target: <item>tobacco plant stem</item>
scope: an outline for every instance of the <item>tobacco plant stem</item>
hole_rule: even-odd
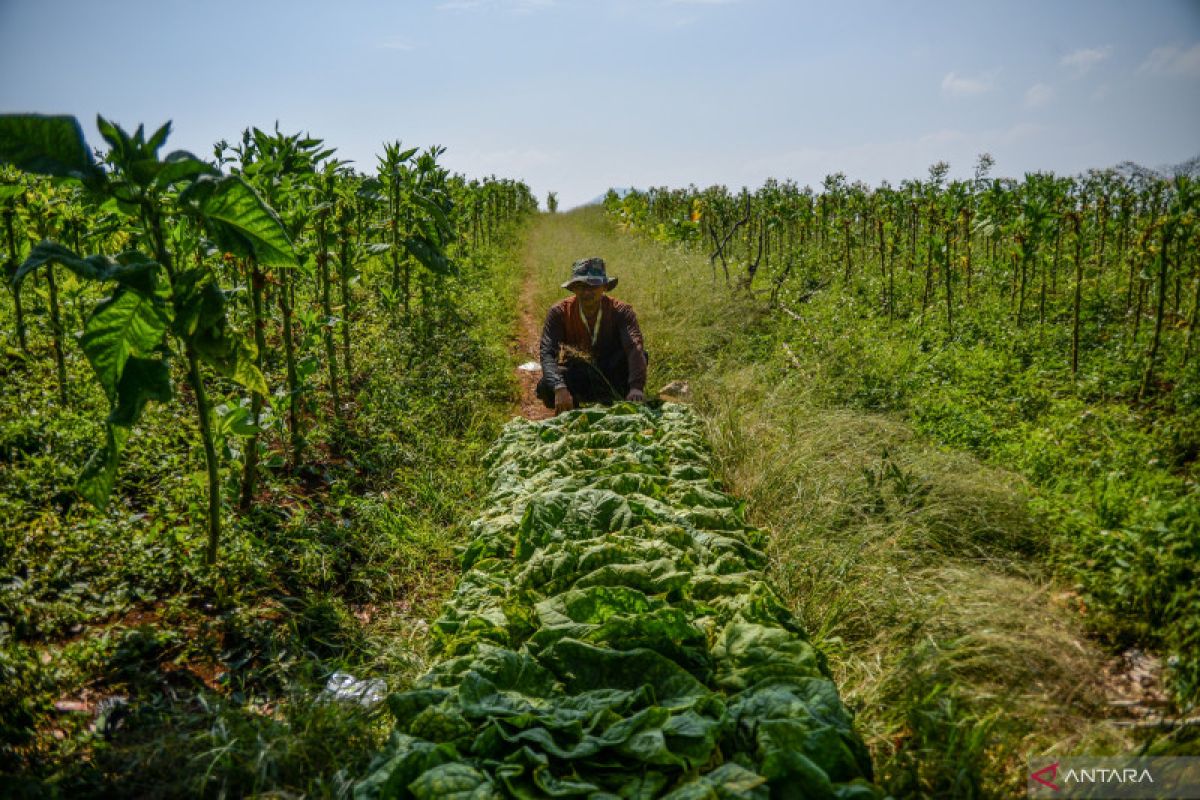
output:
[[[340,299],[342,307],[341,334],[344,366],[345,384],[350,391],[352,383],[351,338],[350,330],[351,320],[350,275],[350,253],[351,247],[350,232],[348,228],[343,228],[342,233],[339,263]]]
[[[65,410],[69,402],[65,363],[62,340],[62,324],[57,287],[53,265],[47,265],[46,271],[49,293],[52,341],[55,360],[60,402]]]
[[[299,391],[293,331],[293,319],[292,306],[289,298],[288,283],[291,277],[287,270],[281,271],[283,283],[278,294],[281,313],[283,318],[282,322],[288,390],[289,409],[290,463],[293,468],[299,467],[303,456],[303,441],[299,426],[298,404],[299,400]]]
[[[189,343],[185,349],[188,365],[189,380],[195,397],[200,431],[204,449],[208,486],[208,537],[205,558],[206,563],[211,566],[216,563],[221,529],[219,473],[217,455],[214,444],[211,420],[211,410],[200,371],[198,357]]]
[[[10,288],[13,296],[15,316],[15,324],[18,341],[21,353],[28,355],[28,350],[24,317],[19,285],[11,285]],[[5,210],[4,217],[10,256],[12,263],[17,264],[16,240],[14,230],[14,221],[15,211],[10,208]]]
[[[255,431],[247,440],[245,447],[245,457],[241,490],[240,507],[243,511],[248,510],[252,505],[257,483],[259,426],[264,402],[263,396],[257,392],[251,392],[251,416]],[[263,371],[266,346],[263,313],[263,291],[264,277],[257,260],[252,258],[248,263],[251,275],[251,303],[253,332],[257,351],[256,363],[260,371]]]
[[[333,327],[333,313],[331,295],[331,277],[328,264],[329,258],[325,216],[323,211],[317,222],[317,261],[320,278],[322,310],[326,318],[322,328],[323,340],[325,345],[328,374],[329,388],[334,409],[335,420],[340,424],[342,420],[342,412],[338,384],[338,369],[335,338]]]

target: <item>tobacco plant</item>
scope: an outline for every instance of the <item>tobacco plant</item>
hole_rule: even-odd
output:
[[[149,401],[167,403],[174,398],[171,360],[182,356],[185,381],[192,395],[205,459],[208,492],[206,561],[216,561],[221,529],[219,466],[205,372],[209,369],[256,392],[268,393],[264,378],[256,363],[256,347],[231,328],[227,314],[227,294],[202,256],[200,231],[212,236],[225,249],[265,263],[289,264],[295,261],[291,243],[278,217],[240,176],[223,176],[211,165],[182,150],[158,156],[171,130],[169,121],[147,137],[141,125],[132,135],[100,116],[97,124],[109,148],[102,165],[96,164],[77,119],[64,116],[8,115],[0,117],[0,160],[21,169],[76,183],[96,201],[115,201],[137,244],[115,256],[82,255],[60,242],[45,240],[35,246],[12,278],[16,285],[36,270],[60,265],[84,280],[103,284],[110,292],[89,314],[79,343],[110,403],[104,438],[79,474],[76,489],[96,506],[105,506],[114,487],[123,447]]]

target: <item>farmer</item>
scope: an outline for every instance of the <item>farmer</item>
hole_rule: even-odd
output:
[[[539,399],[558,414],[587,402],[609,403],[623,398],[637,403],[644,400],[647,358],[635,312],[630,305],[605,294],[617,285],[617,278],[608,278],[604,260],[593,256],[573,263],[571,279],[561,285],[575,295],[555,304],[548,310],[540,341],[540,358],[543,375],[536,388]]]

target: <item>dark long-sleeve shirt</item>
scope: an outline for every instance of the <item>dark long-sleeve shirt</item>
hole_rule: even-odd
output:
[[[594,347],[591,334],[581,315],[578,298],[571,296],[549,308],[540,340],[540,359],[544,378],[556,389],[565,386],[559,367],[560,351],[564,345],[590,354],[597,363],[608,362],[618,351],[623,351],[628,363],[629,388],[644,391],[646,378],[646,358],[644,352],[643,339],[633,306],[604,294],[601,298],[601,310],[599,331]]]

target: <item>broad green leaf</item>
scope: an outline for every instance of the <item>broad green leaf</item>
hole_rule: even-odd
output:
[[[199,357],[215,369],[219,374],[232,380],[250,390],[269,397],[270,391],[263,375],[256,365],[256,349],[245,338],[228,331],[223,319],[221,323],[198,329],[188,340]]]
[[[18,267],[13,280],[19,282],[32,271],[48,263],[59,263],[81,277],[90,280],[104,280],[108,270],[108,261],[105,257],[97,255],[82,258],[69,249],[55,242],[45,240],[34,246],[24,262]]]
[[[228,176],[215,181],[200,180],[184,192],[183,199],[196,200],[199,212],[204,219],[217,222],[242,237],[260,263],[270,266],[297,266],[295,251],[286,229],[277,215],[241,176]]]
[[[169,368],[165,360],[130,357],[126,362],[118,383],[116,401],[108,419],[109,424],[130,428],[138,422],[146,404],[151,401],[163,403],[169,402],[173,396]]]
[[[411,197],[414,203],[433,219],[442,235],[446,237],[452,237],[454,232],[453,226],[440,205],[432,199],[421,193],[413,193]]]
[[[125,150],[129,138],[119,126],[106,119],[102,115],[97,115],[97,127],[103,137],[113,149]]]
[[[409,784],[408,788],[416,800],[490,800],[497,796],[493,789],[491,780],[484,774],[464,764],[452,762],[438,766],[425,772]]]
[[[200,358],[222,375],[261,395],[270,395],[265,379],[256,365],[257,350],[246,338],[231,330],[226,315],[226,293],[212,281],[203,269],[187,270],[175,280],[175,318],[172,330],[192,348]]]
[[[727,763],[718,767],[711,772],[700,776],[663,796],[663,800],[730,800],[735,798],[747,800],[767,800],[771,796],[766,778],[735,763]]]
[[[259,427],[253,424],[251,410],[243,405],[221,405],[216,408],[219,430],[225,435],[249,436],[259,432]]]
[[[185,151],[175,151],[167,156],[155,177],[156,183],[161,187],[166,187],[180,182],[192,180],[204,175],[215,176],[220,174],[216,168]]]
[[[396,733],[390,739],[385,757],[372,764],[372,773],[367,779],[355,786],[354,800],[385,800],[404,797],[407,793],[409,785],[422,774],[442,764],[457,760],[455,751],[451,747],[422,741],[410,736]]]
[[[138,251],[128,251],[119,255],[115,261],[100,255],[81,257],[60,244],[47,240],[34,246],[25,260],[16,271],[11,280],[18,283],[32,271],[46,264],[57,262],[85,280],[113,281],[147,295],[154,294],[160,269],[158,264]]]
[[[51,176],[76,178],[91,181],[103,176],[94,162],[78,120],[72,116],[50,116],[31,114],[0,114],[0,163],[9,163],[24,171]]]
[[[108,268],[102,279],[113,281],[121,285],[138,291],[148,296],[157,293],[159,276],[162,272],[161,265],[140,251],[130,250],[117,255],[115,261],[109,263]]]
[[[129,428],[108,424],[105,428],[105,442],[96,449],[86,463],[76,482],[76,491],[98,509],[105,507],[112,492],[120,459],[121,452],[128,437]]]
[[[232,372],[227,376],[244,387],[265,397],[270,395],[270,390],[264,376],[256,364],[256,349],[253,344],[243,340],[238,342],[236,363]]]
[[[88,319],[80,344],[107,395],[115,401],[118,393],[118,386],[127,361],[132,356],[148,357],[162,342],[168,323],[166,308],[157,297],[144,295],[134,290],[124,289],[100,305]]]
[[[163,146],[171,131],[172,123],[167,120],[146,142],[146,146],[151,152],[156,153]],[[142,128],[139,127],[139,133]],[[164,160],[170,160],[169,156],[168,158]]]
[[[194,268],[177,275],[173,283],[174,292],[173,296],[174,314],[172,329],[178,336],[185,339],[194,335],[199,330],[219,324],[225,317],[225,294],[212,280],[205,268]]]

